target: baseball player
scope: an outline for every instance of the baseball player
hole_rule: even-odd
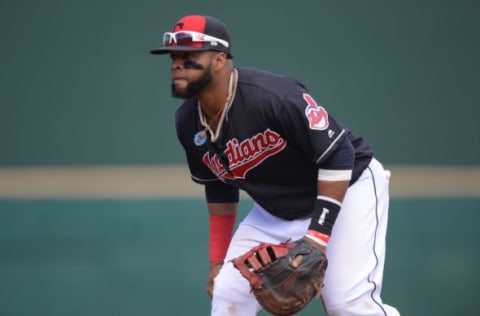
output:
[[[184,149],[192,180],[204,186],[210,222],[209,251],[210,266],[206,292],[212,297],[211,315],[221,316],[232,315],[248,316],[257,314],[261,307],[252,294],[248,283],[233,266],[230,260],[263,242],[276,243],[304,239],[325,253],[329,261],[321,297],[328,315],[400,315],[395,308],[382,302],[381,295],[389,198],[389,174],[373,156],[372,148],[365,139],[356,135],[335,118],[320,104],[303,84],[287,76],[257,69],[234,67],[232,59],[232,45],[227,26],[217,18],[199,15],[188,15],[177,21],[171,30],[163,35],[163,46],[151,51],[152,54],[169,54],[171,61],[171,92],[173,97],[184,99],[175,116],[177,136]],[[233,233],[239,201],[239,190],[246,192],[254,202],[253,207]]]

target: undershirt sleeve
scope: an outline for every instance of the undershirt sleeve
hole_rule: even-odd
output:
[[[239,201],[239,189],[219,181],[205,185],[205,195],[208,203],[235,203]]]

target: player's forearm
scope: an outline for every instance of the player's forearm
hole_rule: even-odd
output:
[[[315,202],[310,225],[307,233],[307,237],[319,244],[325,247],[329,241],[333,227],[342,205],[343,200],[350,183],[354,162],[354,151],[353,146],[349,139],[345,138],[327,160],[323,162],[322,166],[318,169],[317,182],[317,197]]]
[[[238,203],[208,203],[207,205],[209,213],[209,214],[214,215],[232,215],[237,213],[238,209]]]
[[[231,239],[238,209],[238,203],[208,203],[210,229],[209,242],[209,260],[211,263],[216,262],[223,262]]]
[[[345,194],[349,184],[349,180],[331,181],[319,180],[317,186],[317,198],[315,203],[311,221],[306,235],[309,239],[322,246],[326,247],[329,241],[334,224],[340,211]]]
[[[350,180],[336,181],[326,181],[319,180],[317,183],[317,196],[325,196],[336,200],[341,203],[342,203],[349,185]]]

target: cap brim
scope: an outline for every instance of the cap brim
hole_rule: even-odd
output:
[[[150,53],[156,55],[165,54],[174,51],[205,51],[211,49],[209,48],[197,47],[185,46],[173,45],[171,46],[166,46],[154,49],[150,51]]]

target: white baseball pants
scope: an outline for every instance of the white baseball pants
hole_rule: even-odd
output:
[[[377,160],[373,159],[356,183],[349,188],[338,216],[327,248],[328,268],[326,273],[322,295],[325,308],[329,316],[376,316],[382,315],[395,316],[400,315],[396,309],[382,302],[381,295],[386,239],[389,198],[388,188],[390,175]],[[239,225],[233,237],[227,253],[226,260],[219,274],[215,279],[211,315],[216,316],[255,316],[261,308],[250,290],[249,284],[233,266],[229,260],[243,254],[261,242],[280,243],[290,239],[294,241],[304,237],[311,219],[301,219],[289,221],[273,216],[255,203],[252,209]]]

